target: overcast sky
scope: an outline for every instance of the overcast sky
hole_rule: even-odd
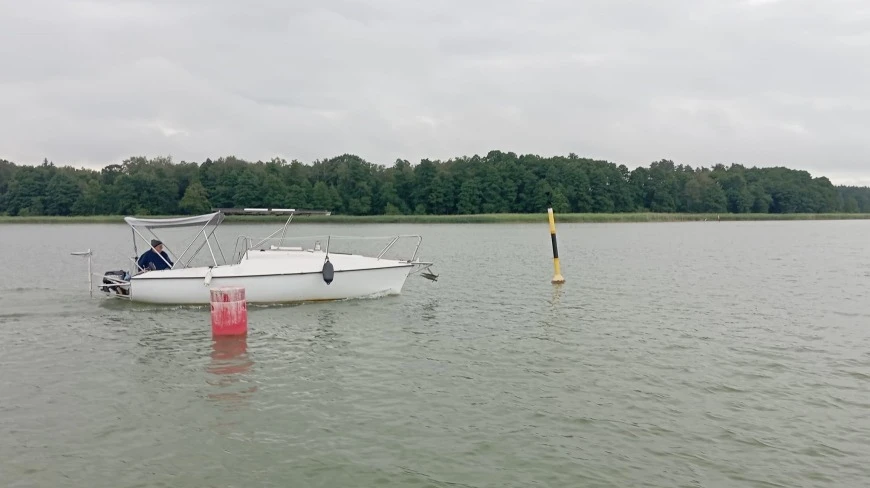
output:
[[[40,163],[45,156],[56,163],[99,167],[136,155],[170,155],[176,160],[198,161],[232,154],[252,161],[278,156],[307,162],[348,152],[390,166],[395,159],[444,159],[496,149],[547,156],[572,152],[633,167],[664,158],[695,166],[716,164],[783,165],[830,177],[836,183],[870,183],[870,0],[429,0],[147,0],[0,0],[0,157],[20,163]]]

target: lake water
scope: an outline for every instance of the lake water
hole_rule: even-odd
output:
[[[139,306],[87,296],[86,260],[68,253],[95,248],[94,272],[120,268],[131,253],[130,230],[123,225],[0,225],[0,372],[0,479],[4,487],[283,487],[287,486],[552,487],[861,487],[870,485],[870,230],[867,222],[733,222],[631,224],[557,224],[565,285],[554,287],[548,227],[544,215],[540,225],[291,225],[291,233],[423,234],[422,258],[436,261],[437,283],[412,275],[400,297],[292,306],[250,307],[247,339],[213,341],[208,308]],[[237,233],[269,234],[275,226],[225,225],[219,230],[230,248]]]

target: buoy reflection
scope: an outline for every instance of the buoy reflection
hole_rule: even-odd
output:
[[[207,394],[209,399],[231,404],[243,403],[249,395],[257,391],[257,385],[248,386],[247,375],[250,371],[254,363],[247,352],[247,335],[238,336],[213,336],[212,345],[211,360],[206,371],[212,375],[207,381],[209,385],[216,387],[218,391]]]

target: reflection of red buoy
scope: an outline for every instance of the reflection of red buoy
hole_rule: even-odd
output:
[[[206,381],[215,389],[207,394],[208,398],[226,404],[235,404],[246,401],[247,397],[259,390],[255,384],[246,386],[250,381],[246,377],[254,363],[247,353],[247,335],[226,336],[214,336],[212,342],[211,361],[206,370],[214,376]]]
[[[245,293],[245,289],[240,287],[225,287],[210,290],[212,331],[214,336],[227,335],[245,335],[247,332],[247,309]]]
[[[208,368],[208,371],[215,374],[224,375],[247,373],[250,369],[253,363],[247,355],[247,347],[246,336],[240,335],[232,336],[214,337],[212,344],[211,363]]]

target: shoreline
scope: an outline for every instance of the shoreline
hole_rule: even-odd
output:
[[[801,214],[708,214],[655,213],[645,212],[638,213],[555,213],[556,223],[634,223],[657,222],[752,221],[842,220],[870,220],[870,214],[855,213]],[[448,224],[469,223],[547,223],[547,212],[528,214],[427,215],[381,215],[363,216],[341,215],[319,216],[295,216],[292,223],[297,224],[301,223],[388,224],[421,224],[444,223]],[[123,215],[109,215],[107,216],[0,216],[0,224],[124,224]],[[267,223],[284,222],[288,217],[284,215],[227,215],[224,220],[224,224],[245,223]],[[148,216],[154,218],[177,217],[175,216]]]

